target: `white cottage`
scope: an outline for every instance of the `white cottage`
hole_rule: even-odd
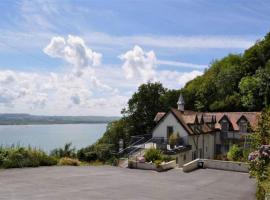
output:
[[[213,158],[218,155],[226,154],[232,144],[237,143],[242,141],[248,133],[252,131],[257,124],[260,112],[200,112],[185,110],[183,97],[181,94],[177,103],[178,109],[173,108],[166,113],[162,112],[157,113],[155,119],[156,125],[152,133],[152,137],[156,139],[157,143],[168,143],[170,137],[173,133],[180,135],[181,141],[175,149],[171,150],[177,157],[177,161],[180,166],[197,158],[215,159]],[[164,145],[156,145],[164,148]],[[166,151],[168,150],[165,144]]]

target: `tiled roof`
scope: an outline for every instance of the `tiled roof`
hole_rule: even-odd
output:
[[[154,120],[156,122],[157,122],[167,113],[163,112],[158,112],[155,117]]]
[[[237,121],[242,117],[240,116],[245,116],[247,119],[251,127],[254,128],[257,126],[259,118],[260,118],[261,112],[210,112],[208,113],[204,113],[207,115],[212,115],[216,117],[217,124],[216,122],[215,127],[217,128],[221,128],[220,125],[219,120],[225,115],[227,116],[230,121],[232,125],[234,130],[239,130],[239,125],[238,127]]]
[[[239,127],[237,123],[239,119],[243,116],[248,120],[248,122],[252,128],[255,128],[258,122],[259,118],[261,114],[260,112],[196,112],[187,110],[183,112],[178,110],[179,109],[172,108],[171,111],[178,120],[190,134],[194,133],[190,126],[190,125],[194,124],[197,115],[198,122],[200,123],[203,119],[203,122],[201,126],[201,129],[203,133],[211,132],[217,129],[218,129],[222,128],[219,122],[222,117],[226,116],[229,120],[232,125],[233,130],[238,131],[239,131]],[[158,122],[166,113],[162,112],[158,112],[155,118],[155,121]],[[214,127],[211,128],[208,124],[212,122],[214,121]]]

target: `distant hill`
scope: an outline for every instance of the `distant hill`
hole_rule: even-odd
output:
[[[95,123],[108,123],[119,119],[120,117],[111,116],[113,117],[98,116],[43,116],[39,115],[21,114],[10,114],[2,113],[4,114],[0,114],[0,125],[9,125],[38,124],[78,124],[82,123],[86,124]]]

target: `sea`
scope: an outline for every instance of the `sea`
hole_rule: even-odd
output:
[[[61,124],[39,125],[6,125],[0,126],[0,146],[8,146],[12,145],[29,146],[39,148],[49,153],[52,150],[56,148],[63,147],[67,143],[72,143],[72,146],[78,149],[90,145],[94,143],[103,135],[106,130],[107,124],[103,123],[96,124]]]

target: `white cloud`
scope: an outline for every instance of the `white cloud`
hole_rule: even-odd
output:
[[[88,72],[79,77],[70,74],[56,73],[39,73],[23,72],[7,70],[0,70],[0,112],[23,112],[39,114],[81,115],[88,115],[92,114],[101,115],[119,115],[121,110],[126,104],[128,97],[122,95],[116,90],[110,89],[107,85],[103,84],[99,81],[89,79]],[[14,77],[11,79],[8,77]]]
[[[199,69],[204,69],[208,67],[207,65],[196,64],[192,63],[180,62],[175,61],[161,60],[157,60],[157,64],[160,65],[166,65],[178,67],[185,67]]]
[[[133,49],[128,51],[120,56],[120,59],[124,61],[122,68],[125,74],[127,79],[131,80],[135,80],[136,83],[139,84],[143,82],[152,81],[159,81],[164,84],[165,87],[174,88],[178,88],[183,87],[186,82],[193,79],[197,76],[202,75],[202,71],[194,70],[190,72],[184,72],[164,70],[157,70],[156,67],[157,64],[163,64],[179,66],[186,66],[195,68],[198,67],[203,67],[201,66],[189,63],[184,63],[169,61],[158,60],[155,55],[154,51],[145,52],[142,48],[136,45]]]
[[[155,53],[153,51],[145,52],[144,52],[142,48],[136,45],[134,48],[119,56],[121,60],[125,61],[124,62],[122,66],[124,72],[127,79],[138,78],[142,78],[143,82],[151,80],[154,80],[155,75],[156,59]]]
[[[233,49],[231,48],[240,49],[244,49],[249,47],[255,43],[257,36],[245,36],[223,35],[219,36],[211,35],[203,35],[191,36],[177,35],[179,36],[165,35],[161,36],[155,35],[146,35],[124,36],[115,36],[104,33],[96,32],[94,33],[87,33],[85,37],[87,41],[94,45],[119,46],[125,47],[133,45],[139,45],[143,46],[163,48],[176,49]]]
[[[78,76],[82,74],[84,69],[88,67],[100,65],[102,56],[102,54],[95,52],[91,49],[86,46],[84,41],[82,38],[74,36],[69,35],[67,39],[67,41],[65,38],[61,37],[54,37],[52,38],[50,43],[45,47],[43,51],[48,55],[52,57],[61,58],[67,62],[74,66],[75,72]]]

